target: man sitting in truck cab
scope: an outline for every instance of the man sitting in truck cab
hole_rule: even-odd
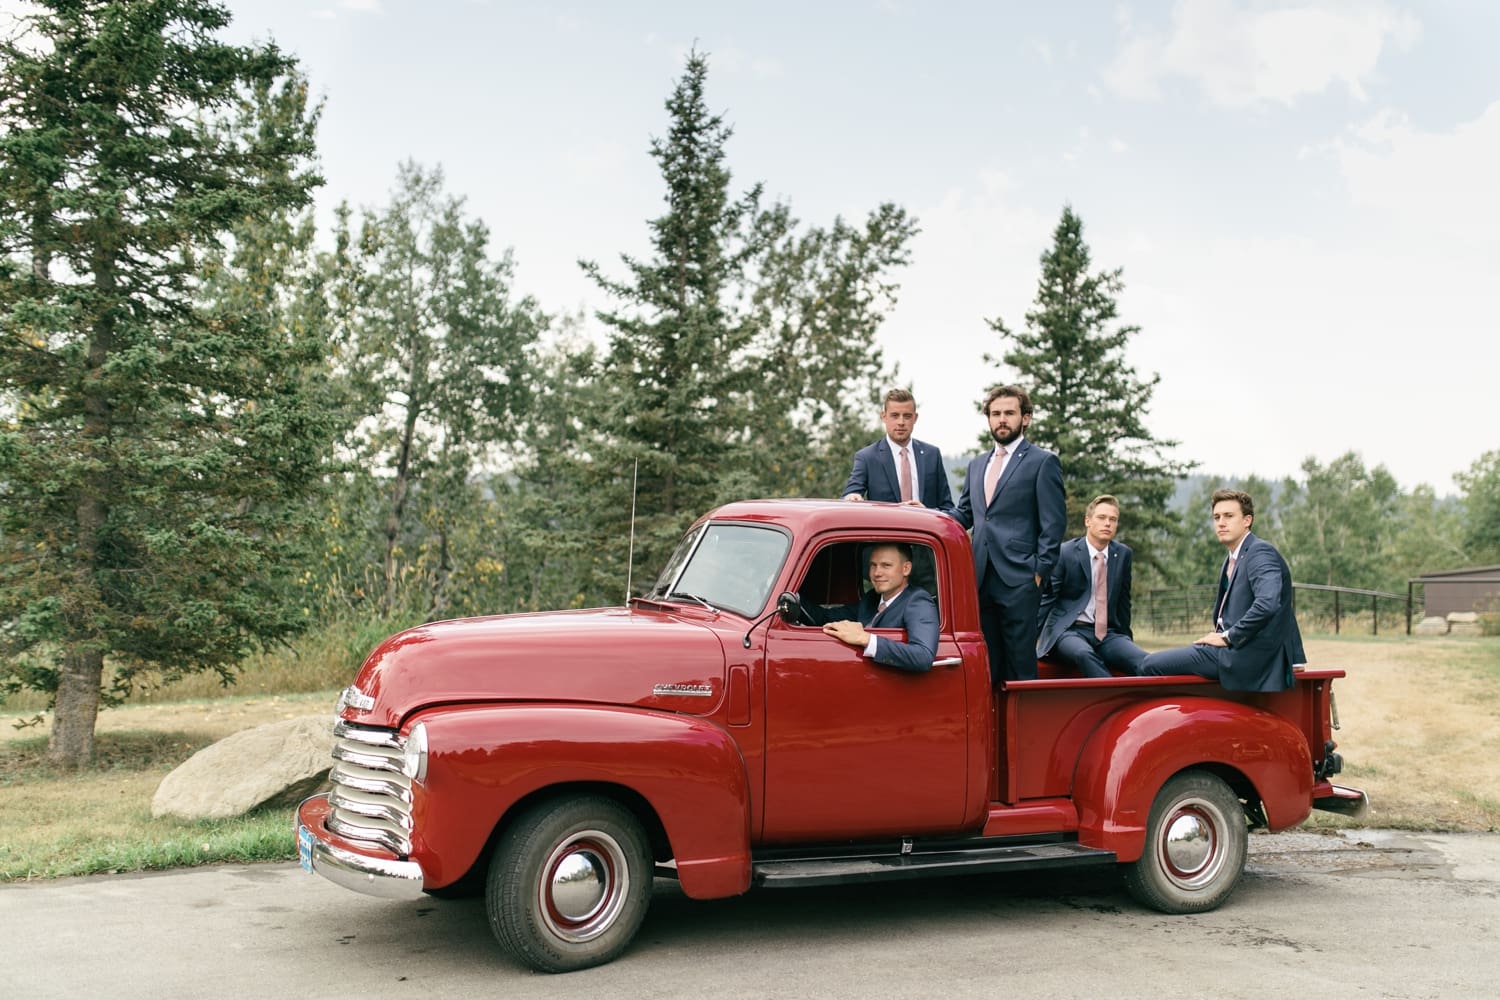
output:
[[[913,547],[906,543],[877,543],[870,549],[868,571],[872,588],[856,603],[826,607],[810,603],[802,604],[803,618],[812,624],[821,625],[825,633],[863,651],[865,656],[881,664],[912,672],[927,672],[934,661],[939,637],[939,617],[935,600],[926,590],[908,585],[913,563]],[[907,642],[870,634],[866,628],[900,628],[906,631]]]

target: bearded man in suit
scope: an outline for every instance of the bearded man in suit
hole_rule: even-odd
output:
[[[992,683],[1036,678],[1040,604],[1044,593],[1049,591],[1067,518],[1060,462],[1055,454],[1026,441],[1023,434],[1032,421],[1033,407],[1028,393],[1017,385],[1003,385],[989,390],[983,407],[995,447],[971,461],[953,517],[971,531],[982,629],[988,649]]]
[[[1085,536],[1063,542],[1052,576],[1051,592],[1042,601],[1040,634],[1037,645],[1037,658],[1049,658],[1073,667],[1086,677],[1110,677],[1114,671],[1135,675],[1147,653],[1133,642],[1131,623],[1132,552],[1129,547],[1113,539],[1118,529],[1120,506],[1116,496],[1105,494],[1090,501],[1084,517]]]
[[[1293,608],[1293,588],[1289,567],[1274,546],[1251,533],[1254,513],[1253,499],[1243,491],[1219,489],[1212,496],[1212,520],[1216,535],[1228,553],[1219,573],[1219,585],[1213,613],[1214,629],[1189,646],[1148,654],[1140,672],[1145,675],[1197,674],[1217,681],[1228,691],[1278,691],[1292,687],[1294,666],[1305,663],[1306,656]]]

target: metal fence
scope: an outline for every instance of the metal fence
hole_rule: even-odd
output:
[[[1400,632],[1411,633],[1414,607],[1412,593],[1398,594],[1364,589],[1293,583],[1298,624],[1306,631],[1380,635]],[[1217,586],[1149,590],[1136,595],[1133,602],[1134,624],[1146,632],[1177,634],[1205,632],[1212,628],[1211,609],[1217,594]]]

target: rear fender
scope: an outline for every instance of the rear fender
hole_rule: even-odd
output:
[[[1131,704],[1107,717],[1084,744],[1074,776],[1074,799],[1079,813],[1079,839],[1083,844],[1114,851],[1122,863],[1137,860],[1144,849],[1146,823],[1157,791],[1173,774],[1195,767],[1247,782],[1263,804],[1269,828],[1276,830],[1301,822],[1311,812],[1312,768],[1306,735],[1283,717],[1247,705],[1210,698],[1178,697]]]
[[[428,760],[425,784],[414,787],[413,858],[421,863],[428,889],[448,885],[466,873],[516,804],[550,788],[582,784],[627,789],[650,807],[667,837],[684,894],[699,899],[743,893],[750,883],[749,792],[745,767],[737,744],[722,728],[698,718],[629,708],[548,703],[448,706],[417,713],[404,728],[421,721],[427,730]]]

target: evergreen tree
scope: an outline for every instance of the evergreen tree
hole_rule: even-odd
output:
[[[589,276],[620,305],[597,316],[611,331],[602,370],[599,409],[585,419],[588,464],[582,488],[590,498],[598,556],[593,583],[607,593],[618,593],[629,574],[639,585],[642,579],[624,566],[634,509],[634,565],[646,569],[646,586],[692,518],[739,491],[723,476],[750,461],[748,398],[760,375],[749,353],[755,326],[735,307],[747,265],[764,251],[766,236],[755,225],[761,188],[732,198],[724,147],[732,131],[719,115],[710,113],[705,99],[706,57],[694,51],[666,106],[671,121],[666,137],[652,140],[651,149],[666,185],[666,212],[650,222],[652,253],[647,260],[621,255],[628,278],[607,278],[596,263],[580,262]]]
[[[616,601],[626,589],[646,589],[690,520],[721,502],[752,495],[832,494],[842,482],[855,446],[867,443],[870,417],[891,378],[873,336],[896,295],[892,273],[907,262],[916,224],[898,206],[881,205],[860,226],[838,219],[828,228],[803,227],[782,203],[762,208],[759,185],[734,196],[724,149],[732,131],[705,101],[707,57],[694,51],[667,102],[669,131],[650,146],[665,183],[666,213],[649,222],[651,254],[643,259],[622,256],[626,277],[610,278],[592,261],[580,264],[616,304],[597,316],[610,329],[608,344],[594,372],[569,367],[587,401],[576,417],[548,422],[571,451],[539,449],[535,464],[518,478],[523,486],[551,482],[550,499],[531,495],[548,519],[587,532],[587,543],[566,561],[586,574],[575,593],[580,601]]]
[[[0,643],[11,678],[54,693],[55,716],[48,753],[56,763],[79,767],[91,758],[98,707],[128,694],[141,672],[231,671],[254,646],[293,634],[305,621],[287,599],[298,525],[288,519],[319,481],[332,430],[323,394],[313,390],[322,360],[315,337],[303,336],[251,301],[204,300],[199,261],[218,252],[235,229],[306,207],[315,184],[313,126],[294,61],[272,46],[238,47],[216,40],[230,18],[222,4],[197,0],[38,0],[20,35],[0,41],[0,397]]]
[[[989,321],[1005,349],[999,358],[986,354],[985,361],[1002,365],[1000,381],[1014,381],[1029,389],[1035,413],[1027,438],[1057,453],[1064,471],[1071,533],[1081,533],[1083,509],[1094,496],[1108,492],[1122,501],[1122,539],[1133,546],[1141,562],[1158,564],[1177,524],[1168,508],[1176,480],[1193,466],[1164,457],[1178,442],[1154,438],[1144,422],[1160,375],[1143,378],[1125,361],[1125,347],[1140,327],[1117,324],[1117,296],[1123,287],[1120,269],[1091,273],[1090,251],[1083,238],[1083,223],[1070,207],[1064,208],[1050,248],[1040,256],[1041,272],[1034,308],[1026,313],[1026,329],[1015,332],[999,318]],[[986,435],[981,447],[992,446]]]

